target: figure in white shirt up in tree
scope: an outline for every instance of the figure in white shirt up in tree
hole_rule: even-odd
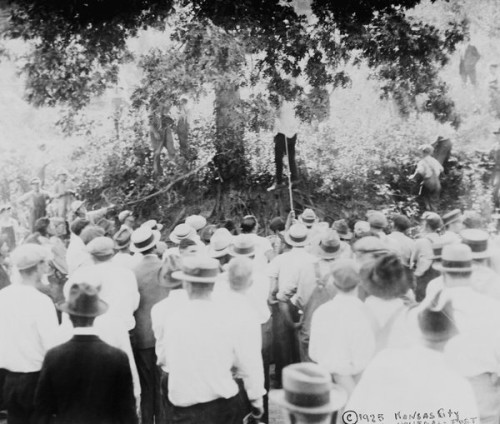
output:
[[[275,127],[274,148],[275,156],[276,178],[274,184],[267,191],[272,191],[283,186],[283,157],[287,154],[289,167],[290,176],[292,184],[297,183],[298,179],[297,168],[295,160],[295,148],[297,139],[298,123],[295,113],[293,103],[283,100],[280,105],[277,117],[275,121]]]

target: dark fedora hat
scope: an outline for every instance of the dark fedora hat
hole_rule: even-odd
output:
[[[284,408],[292,412],[316,415],[331,413],[342,408],[345,404],[347,400],[347,394],[342,388],[332,383],[330,374],[319,365],[312,363],[296,363],[283,368],[282,379],[283,390],[274,390],[270,392],[270,400]]]
[[[84,317],[96,317],[105,313],[108,309],[108,304],[99,298],[98,291],[96,287],[86,283],[78,283],[72,285],[69,292],[68,300],[57,305],[58,309],[63,312],[67,313],[70,315]]]

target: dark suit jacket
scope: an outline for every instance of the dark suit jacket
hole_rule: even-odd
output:
[[[35,396],[36,417],[38,423],[91,424],[120,424],[124,423],[137,424],[137,420],[132,379],[128,357],[124,352],[107,344],[94,335],[75,335],[71,340],[48,351],[43,364]]]
[[[169,291],[167,288],[160,286],[159,273],[163,262],[155,255],[145,255],[142,259],[133,269],[136,276],[140,298],[139,306],[135,313],[136,325],[133,331],[133,338],[135,347],[140,349],[153,348],[155,345],[155,340],[152,328],[151,315],[151,310],[154,305],[166,297]]]

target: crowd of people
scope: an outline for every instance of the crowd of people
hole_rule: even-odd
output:
[[[494,233],[500,214],[490,224],[474,211],[424,212],[418,224],[418,236],[409,217],[369,210],[365,220],[352,222],[348,217],[331,223],[321,221],[313,209],[271,219],[263,233],[255,216],[243,216],[238,222],[210,223],[201,215],[190,215],[169,233],[157,219],[140,222],[131,210],[116,211],[114,206],[88,212],[83,201],[74,200],[65,206],[71,218],[36,216],[29,234],[23,236],[8,204],[0,206],[0,386],[0,404],[9,424],[48,423],[269,423],[269,400],[280,406],[288,423],[374,422],[383,423],[470,423],[499,424],[500,414],[500,246]],[[39,189],[30,195],[39,199],[44,194]]]

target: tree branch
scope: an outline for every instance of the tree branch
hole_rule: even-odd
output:
[[[213,160],[209,158],[209,160],[203,163],[196,168],[181,176],[177,178],[166,186],[166,187],[156,192],[134,201],[125,203],[125,205],[132,205],[152,198],[165,193],[170,190],[173,186],[189,177],[197,172],[209,164]]]

